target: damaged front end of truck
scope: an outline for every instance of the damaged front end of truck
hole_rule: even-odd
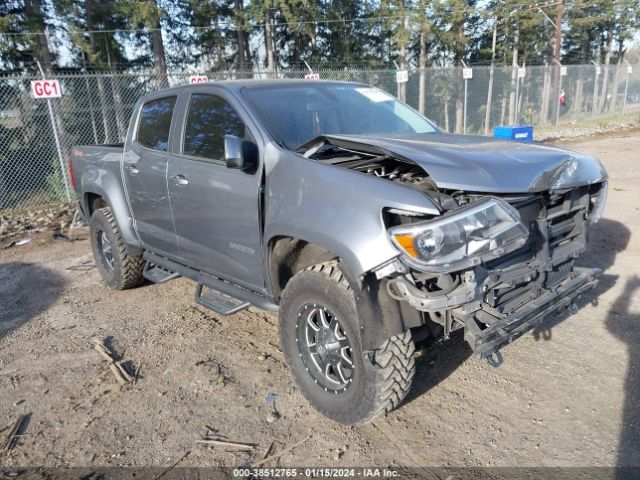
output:
[[[464,337],[474,351],[494,365],[501,362],[500,348],[534,327],[550,314],[566,308],[573,314],[577,309],[575,301],[597,285],[599,269],[578,267],[575,259],[586,250],[589,226],[601,217],[607,194],[607,175],[601,164],[595,159],[556,148],[533,144],[525,146],[486,139],[437,134],[418,138],[372,138],[357,136],[325,136],[314,139],[299,150],[305,157],[392,181],[424,192],[441,211],[439,216],[389,208],[381,212],[389,237],[401,254],[374,271],[391,297],[421,312],[424,320],[439,325],[445,339],[455,330],[464,329]],[[465,144],[451,145],[459,138]]]

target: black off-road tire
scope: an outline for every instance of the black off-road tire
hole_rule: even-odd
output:
[[[397,407],[409,392],[415,372],[414,345],[411,334],[407,331],[388,339],[373,352],[363,353],[360,342],[359,325],[354,294],[337,261],[332,261],[315,265],[296,274],[287,284],[282,294],[279,313],[281,347],[299,388],[311,405],[324,415],[338,422],[351,425],[367,423]],[[322,369],[313,370],[313,364],[304,361],[302,351],[305,347],[299,336],[300,311],[308,304],[325,306],[340,322],[341,329],[351,344],[353,369],[348,387],[343,391],[335,392],[322,387],[310,372],[310,368],[317,375]]]
[[[122,290],[136,287],[142,284],[144,261],[142,255],[134,256],[128,255],[120,231],[109,207],[104,207],[93,212],[90,222],[90,238],[95,261],[99,272],[106,285],[115,290]],[[107,261],[102,250],[102,238],[103,232],[110,245],[111,261]]]

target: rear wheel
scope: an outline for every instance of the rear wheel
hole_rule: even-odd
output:
[[[143,280],[142,274],[144,263],[142,255],[136,256],[128,255],[120,232],[109,206],[96,210],[93,214],[90,221],[90,238],[95,261],[99,272],[104,282],[112,289],[121,290],[139,286]]]
[[[356,424],[368,422],[398,406],[410,389],[415,371],[413,354],[415,349],[410,332],[391,337],[372,353],[364,354],[360,345],[359,326],[354,294],[337,262],[333,261],[312,266],[296,275],[288,282],[282,295],[279,313],[280,321],[280,333],[282,348],[299,387],[309,402],[324,415],[341,423]]]

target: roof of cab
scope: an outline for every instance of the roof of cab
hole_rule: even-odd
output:
[[[177,91],[191,87],[213,85],[231,90],[238,90],[244,88],[253,88],[270,87],[290,85],[307,85],[311,82],[315,84],[361,84],[358,82],[354,82],[327,80],[311,80],[313,81],[298,79],[244,79],[240,80],[212,81],[194,84],[189,84],[176,86],[154,92],[148,95],[155,95],[160,93]]]

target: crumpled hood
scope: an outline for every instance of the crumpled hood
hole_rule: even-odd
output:
[[[419,164],[433,179],[439,188],[483,192],[508,193],[534,192],[552,189],[559,189],[594,183],[607,178],[606,170],[597,159],[561,148],[542,144],[510,141],[478,136],[467,136],[438,133],[399,135],[394,137],[361,135],[328,135],[324,137],[342,143],[356,143],[372,146],[382,151],[400,156]]]

